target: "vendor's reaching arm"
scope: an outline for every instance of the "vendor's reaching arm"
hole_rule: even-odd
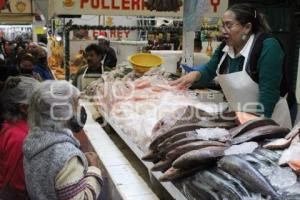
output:
[[[194,71],[186,75],[175,81],[171,82],[171,85],[174,86],[179,89],[184,89],[189,87],[194,83],[196,82],[200,84],[204,84],[209,82],[215,78],[218,65],[222,52],[222,50],[220,46],[215,50],[215,51],[212,57],[208,63],[199,71]]]
[[[215,51],[210,60],[203,68],[199,71],[201,75],[201,77],[197,83],[201,85],[206,84],[213,80],[216,76],[216,71],[223,52],[222,53],[222,49],[221,44]]]

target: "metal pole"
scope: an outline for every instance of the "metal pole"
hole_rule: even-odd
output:
[[[195,32],[193,31],[189,31],[187,32],[183,31],[183,56],[182,63],[183,63],[189,66],[193,66],[194,62],[194,44]],[[185,0],[184,2],[184,6],[188,6],[191,0]],[[182,14],[184,15],[183,19],[185,19],[185,15],[189,14],[185,12]],[[183,23],[186,23],[184,20]]]

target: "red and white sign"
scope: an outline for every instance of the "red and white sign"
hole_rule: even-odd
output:
[[[150,11],[145,7],[144,0],[59,0],[61,1],[55,0],[49,0],[49,16],[51,17],[57,15],[97,15],[120,16],[161,16],[178,17],[182,16],[183,12],[182,6],[180,11],[176,12],[162,12]]]
[[[174,17],[183,17],[183,7],[177,12],[164,12],[150,11],[145,7],[144,0],[49,0],[49,17],[57,15],[96,15],[119,16],[151,16]],[[221,17],[222,15],[228,7],[228,0],[207,0],[209,5],[209,11],[203,15],[206,17]]]
[[[97,40],[98,36],[100,35],[104,35],[111,40],[136,40],[137,35],[137,31],[131,30],[109,30],[105,31],[101,30],[96,30],[84,31],[78,30],[80,31],[72,31],[70,36],[71,40],[91,40],[89,41]]]

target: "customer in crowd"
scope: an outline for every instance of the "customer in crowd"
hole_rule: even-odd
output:
[[[32,94],[34,89],[38,86],[39,82],[32,78],[19,76],[20,77],[9,77],[5,83],[4,88],[1,94],[1,116],[2,120],[0,132],[0,199],[3,200],[9,199],[13,200],[24,199],[26,194],[23,165],[23,155],[22,150],[23,142],[28,133],[27,117],[28,113],[27,109],[29,100]]]
[[[73,85],[77,87],[81,90],[85,88],[89,83],[99,78],[99,74],[100,75],[104,72],[104,67],[101,62],[105,53],[105,51],[103,48],[96,44],[92,44],[85,48],[87,62],[88,64],[77,72],[73,81]],[[90,77],[94,74],[94,79]]]
[[[19,55],[17,67],[19,72],[19,75],[35,78],[37,80],[41,81],[43,80],[41,76],[37,73],[33,71],[34,65],[34,61],[35,63],[34,56],[33,58],[32,54],[23,52],[24,53],[20,53]]]
[[[110,41],[107,37],[100,35],[98,38],[98,44],[104,48],[105,50],[105,54],[102,61],[104,67],[106,67],[112,69],[115,67],[116,67],[117,61],[117,59],[115,51],[111,46],[110,48]]]
[[[73,133],[81,132],[86,116],[83,108],[79,109],[78,102],[80,92],[73,86],[65,81],[44,81],[32,96],[29,107],[29,115],[28,119],[30,130],[29,135],[26,139],[23,146],[24,154],[24,161],[25,177],[28,193],[31,199],[37,200],[80,199],[94,200],[98,198],[102,187],[101,171],[97,167],[97,158],[95,153],[85,153],[81,152],[79,143],[75,138]],[[76,115],[80,112],[80,116]]]
[[[41,47],[40,46],[36,46],[36,47],[30,49],[29,51],[33,56],[35,58],[35,62],[33,68],[33,72],[34,72],[40,75],[40,77],[44,80],[53,80],[53,77],[49,69],[47,59],[47,52]]]

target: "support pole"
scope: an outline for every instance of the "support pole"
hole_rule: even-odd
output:
[[[183,56],[182,63],[183,63],[189,66],[193,66],[194,64],[194,44],[195,32],[193,31],[189,31],[187,32],[183,30]],[[184,6],[187,7],[189,6],[191,0],[185,0],[184,2]],[[186,17],[184,17],[188,14],[185,10],[184,8],[183,19],[186,19]],[[183,23],[188,23],[184,20],[183,20]]]

